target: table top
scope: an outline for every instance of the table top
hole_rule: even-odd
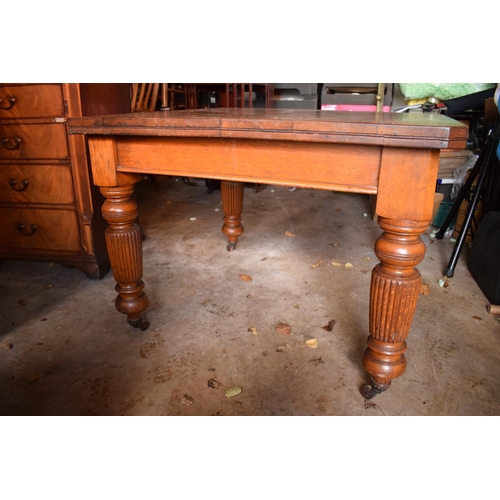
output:
[[[463,124],[444,115],[433,113],[387,113],[365,112],[343,112],[285,109],[239,108],[214,108],[191,110],[145,112],[72,118],[68,120],[69,133],[76,134],[126,136],[191,137],[276,140],[357,144],[384,146],[441,149],[465,149],[468,128]]]

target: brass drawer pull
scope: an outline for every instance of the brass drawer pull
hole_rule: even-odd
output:
[[[17,229],[22,235],[27,236],[32,236],[35,232],[37,228],[38,227],[34,224],[31,224],[30,227],[30,233],[26,232],[26,226],[23,224],[19,224],[15,227],[17,227]]]
[[[17,137],[13,139],[12,139],[6,137],[2,138],[2,145],[5,149],[10,150],[14,150],[19,148],[21,144],[21,138]],[[9,146],[9,142],[14,144]]]
[[[16,102],[16,98],[13,96],[7,98],[7,102],[10,103],[6,106],[4,105],[4,101],[1,97],[0,100],[0,109],[5,110],[9,110],[13,107]]]
[[[25,179],[22,182],[22,187],[18,188],[17,185],[17,181],[14,179],[10,179],[9,182],[10,187],[15,191],[17,192],[21,192],[26,190],[29,185],[29,181]]]

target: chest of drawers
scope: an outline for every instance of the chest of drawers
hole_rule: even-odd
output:
[[[99,114],[130,112],[130,84],[0,84],[0,258],[48,260],[80,269],[90,278],[100,279],[109,271],[109,261],[104,240],[105,223],[101,214],[102,196],[92,183],[86,141],[82,136],[70,136],[67,132],[67,118]]]

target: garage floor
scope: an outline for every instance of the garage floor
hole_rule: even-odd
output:
[[[500,415],[500,321],[486,312],[486,299],[466,268],[466,248],[447,289],[438,285],[454,245],[447,239],[433,242],[426,236],[427,256],[418,268],[430,292],[420,297],[408,343],[406,374],[394,380],[390,390],[367,402],[358,391],[368,378],[360,363],[368,332],[368,297],[371,268],[377,263],[372,247],[381,229],[369,218],[369,196],[267,186],[256,193],[251,185],[245,188],[243,222],[245,229],[235,252],[226,252],[219,191],[208,195],[202,180],[198,187],[186,186],[180,179],[157,177],[156,182],[142,184],[137,192],[141,223],[147,236],[144,245],[144,279],[151,304],[145,316],[152,324],[145,333],[130,327],[114,307],[114,282],[111,272],[101,281],[88,280],[80,271],[45,262],[2,261],[0,265],[0,415]],[[226,398],[226,389],[241,388],[240,393]],[[292,328],[289,334],[278,331],[281,323]]]

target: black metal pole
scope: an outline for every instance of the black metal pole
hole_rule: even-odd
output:
[[[466,213],[465,218],[447,267],[444,272],[445,277],[452,277],[466,237],[467,233],[481,194],[485,180],[488,176],[488,171],[493,165],[492,161],[493,148],[491,147],[484,148],[487,149],[485,161],[475,188],[472,200],[469,204]],[[493,141],[487,141],[490,143]]]
[[[486,144],[479,156],[467,179],[460,189],[457,197],[452,208],[446,218],[439,231],[436,233],[435,238],[439,240],[443,239],[445,233],[454,217],[457,213],[461,204],[468,194],[474,181],[481,170],[484,163],[484,158],[487,153],[486,149],[489,149],[489,145]]]

